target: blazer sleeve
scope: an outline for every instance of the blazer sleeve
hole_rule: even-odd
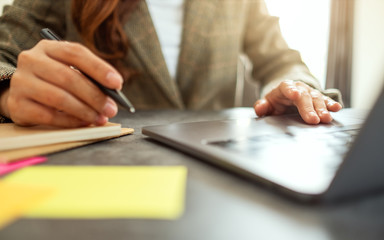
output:
[[[288,79],[296,81],[302,81],[336,100],[341,102],[341,96],[339,91],[334,89],[330,89],[323,91],[319,82],[310,72],[307,66],[304,64],[298,51],[289,48],[281,33],[279,25],[279,18],[269,15],[264,1],[249,1],[248,14],[244,34],[243,50],[253,64],[253,78],[262,83],[262,91],[261,95],[263,96],[274,88],[282,81]]]
[[[6,5],[3,10],[3,14],[0,18],[0,93],[9,87],[10,80],[16,69],[18,56],[21,51],[29,49],[36,45],[41,38],[39,33],[42,28],[48,27],[59,33],[60,35],[64,35],[66,18],[65,16],[66,0],[15,0],[12,5]],[[0,116],[0,122],[7,122],[6,118]]]

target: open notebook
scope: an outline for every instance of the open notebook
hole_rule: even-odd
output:
[[[121,124],[109,123],[103,126],[92,126],[80,128],[56,128],[44,126],[22,127],[11,123],[9,124],[0,124],[0,162],[10,162],[10,161],[41,154],[46,154],[84,145],[103,140],[133,133],[135,131],[130,128],[121,128]]]

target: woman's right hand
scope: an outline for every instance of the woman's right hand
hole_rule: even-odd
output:
[[[10,82],[10,90],[4,95],[6,103],[3,112],[7,113],[14,123],[21,125],[34,125],[38,124],[62,127],[74,127],[85,126],[90,124],[103,125],[117,113],[117,106],[115,102],[104,94],[82,74],[69,66],[74,66],[108,88],[115,89],[121,89],[123,80],[120,74],[109,64],[98,57],[85,47],[77,43],[58,41],[42,40],[32,49],[21,52],[18,58],[17,68]]]

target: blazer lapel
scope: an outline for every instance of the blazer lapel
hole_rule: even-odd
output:
[[[124,29],[130,42],[130,47],[127,62],[132,61],[140,65],[140,68],[144,70],[148,75],[159,87],[165,94],[169,101],[177,108],[185,108],[177,85],[170,75],[164,58],[159,40],[146,3],[145,1],[140,1],[136,9],[132,13],[125,25]]]
[[[182,39],[182,46],[179,58],[176,78],[182,95],[184,104],[188,107],[190,101],[198,97],[200,98],[205,96],[193,96],[193,84],[196,80],[197,75],[202,76],[205,74],[195,72],[201,70],[204,63],[207,59],[207,53],[203,50],[207,47],[207,43],[205,40],[206,36],[210,34],[212,23],[214,23],[218,4],[216,0],[185,0],[186,2],[184,13],[184,25]]]

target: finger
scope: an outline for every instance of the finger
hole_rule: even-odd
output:
[[[339,103],[335,101],[329,97],[325,97],[325,102],[328,110],[333,112],[337,112],[342,109],[342,105]]]
[[[254,105],[254,109],[257,116],[261,117],[264,116],[271,114],[273,110],[272,107],[269,102],[265,99],[261,99],[257,101],[256,101]]]
[[[64,42],[60,42],[47,40],[41,40],[45,47],[45,51],[48,56],[54,59],[67,65],[74,66],[103,85],[109,88],[114,89],[121,89],[123,81],[123,79],[116,69],[115,69],[109,64],[105,61],[98,57],[88,49],[82,45],[77,43]]]
[[[320,119],[320,122],[325,123],[330,123],[332,120],[332,118],[329,112],[328,112],[324,98],[324,97],[320,91],[316,90],[311,90],[310,94],[312,98],[313,105],[316,112]]]
[[[305,122],[309,124],[317,124],[321,121],[315,110],[313,105],[312,98],[308,91],[303,91],[301,92],[301,96],[295,103],[295,104],[299,112],[299,113]]]
[[[48,106],[55,109],[66,113],[85,122],[93,123],[99,125],[101,125],[105,123],[107,119],[106,117],[101,115],[87,105],[80,101],[69,93],[64,90],[44,81],[41,81],[35,77],[31,76],[29,80],[31,80],[24,83],[24,87],[18,90],[20,95],[28,99],[30,99],[43,105]]]
[[[269,103],[269,109],[268,114],[271,115],[279,115],[285,113],[288,108],[293,105],[293,101],[287,98],[283,95],[282,94],[279,88],[274,88],[270,93],[265,96],[266,101]]]
[[[301,94],[301,93],[300,89],[296,86],[295,82],[291,80],[285,80],[279,85],[278,89],[281,95],[288,99],[292,101],[295,101],[299,99]]]
[[[290,80],[286,80],[279,84],[279,86],[275,88],[269,93],[265,96],[265,98],[269,103],[271,107],[270,108],[269,114],[275,115],[279,115],[285,113],[292,105],[293,107],[293,102],[298,100],[299,99],[301,94],[300,90],[296,87],[295,82]]]
[[[111,118],[115,116],[117,112],[117,105],[109,98],[94,84],[88,80],[85,76],[63,64],[55,61],[52,61],[48,58],[44,58],[37,61],[33,63],[41,66],[50,66],[42,71],[37,71],[36,74],[37,77],[46,81],[60,88],[65,90],[86,104],[91,107],[99,113],[107,117]],[[39,65],[44,64],[46,65]]]
[[[74,117],[57,111],[27,99],[24,99],[20,101],[19,107],[24,111],[17,111],[13,112],[12,119],[16,124],[25,126],[40,125],[45,125],[70,128],[71,127],[80,127],[89,125],[90,124]]]

